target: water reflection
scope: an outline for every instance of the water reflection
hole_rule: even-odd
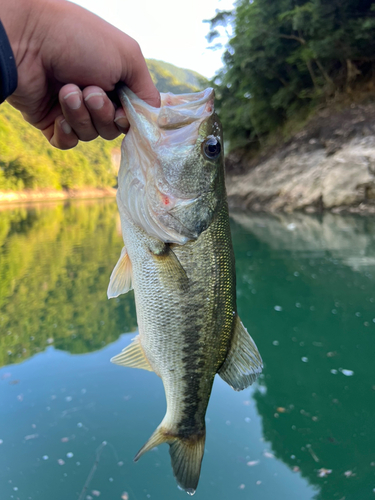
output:
[[[197,498],[279,500],[322,499],[366,500],[374,497],[375,479],[375,374],[374,365],[375,313],[374,265],[375,259],[375,222],[370,218],[327,214],[321,217],[300,215],[280,216],[234,214],[233,233],[238,279],[238,305],[241,318],[257,342],[265,363],[264,375],[254,389],[235,394],[221,379],[216,380],[208,412],[206,453]],[[114,201],[96,201],[0,210],[0,366],[5,365],[0,371],[0,476],[7,492],[4,498],[77,499],[95,460],[95,451],[105,439],[115,447],[103,449],[101,461],[88,493],[101,490],[105,498],[120,498],[125,490],[130,498],[175,498],[177,494],[166,447],[161,447],[135,466],[130,459],[151,433],[164,415],[165,399],[160,380],[152,373],[113,366],[107,361],[130,341],[130,335],[119,338],[120,334],[137,328],[132,293],[108,302],[106,295],[107,281],[122,247]],[[24,489],[18,498],[15,487]],[[89,352],[89,356],[68,355]]]
[[[109,276],[122,248],[121,239],[116,228],[117,209],[113,201],[96,200],[91,202],[60,203],[49,206],[42,205],[29,208],[22,207],[0,211],[0,366],[25,359],[52,343],[58,348],[73,353],[82,353],[97,349],[116,339],[124,331],[134,330],[136,326],[132,294],[108,302],[106,294]]]
[[[234,216],[239,225],[234,228],[238,273],[241,278],[239,305],[248,313],[243,319],[255,336],[266,365],[260,389],[255,395],[258,411],[262,417],[264,437],[271,442],[275,455],[320,488],[318,499],[373,499],[375,483],[375,434],[374,430],[375,398],[374,344],[375,338],[375,296],[373,268],[375,260],[375,221],[371,218],[345,217],[329,214],[320,218],[301,215],[271,217],[239,214]]]

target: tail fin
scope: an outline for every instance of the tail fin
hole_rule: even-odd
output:
[[[204,451],[205,439],[205,432],[201,435],[194,435],[186,439],[177,438],[174,442],[170,443],[170,452],[173,471],[178,484],[182,488],[190,495],[194,495],[198,484]]]
[[[178,485],[190,495],[194,495],[198,484],[204,451],[205,439],[205,431],[198,435],[192,435],[187,438],[181,438],[167,433],[162,427],[158,427],[151,437],[135,456],[134,461],[138,461],[142,455],[156,446],[165,442],[169,443],[172,468]]]

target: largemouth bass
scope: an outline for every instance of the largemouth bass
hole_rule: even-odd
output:
[[[109,280],[108,297],[116,297],[134,287],[139,334],[125,350],[110,360],[117,364],[154,371],[163,381],[167,403],[167,411],[160,425],[135,457],[135,462],[146,452],[162,443],[169,443],[173,471],[179,486],[192,496],[197,488],[205,444],[205,415],[216,372],[235,390],[242,390],[254,382],[262,368],[262,361],[255,344],[238,317],[236,307],[236,278],[224,179],[223,140],[220,121],[214,111],[214,92],[210,88],[198,93],[179,95],[161,94],[161,108],[152,108],[125,87],[118,92],[130,123],[130,130],[123,142],[117,197],[125,246]]]

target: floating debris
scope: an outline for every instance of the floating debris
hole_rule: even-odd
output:
[[[278,305],[275,305],[274,308],[275,311],[280,311],[278,312],[282,311],[282,307]]]
[[[330,469],[322,468],[318,470],[318,477],[325,477],[332,473],[332,470]]]
[[[311,447],[311,445],[309,444],[307,445],[306,446],[306,447],[311,455],[315,462],[319,462],[319,459]]]
[[[278,346],[279,345],[279,341],[276,340],[271,343],[275,346]]]
[[[121,500],[129,500],[129,494],[127,492],[123,492],[121,496]]]
[[[72,458],[74,456],[72,452],[69,452],[65,455],[69,458]]]
[[[1,438],[0,441],[0,445],[3,444],[3,440]]]
[[[120,467],[124,465],[124,462],[122,461],[120,461],[116,464]]]
[[[348,470],[344,472],[345,477],[349,477],[357,475],[356,474],[352,472],[354,471],[349,470]]]
[[[90,483],[95,473],[98,466],[101,454],[104,448],[107,444],[107,442],[103,441],[96,451],[96,456],[95,461],[91,470],[84,485],[78,500],[83,500],[84,497]],[[77,465],[79,464],[77,461]],[[96,491],[98,490],[93,490]]]
[[[263,454],[266,458],[275,458],[273,454],[268,451],[264,451]]]
[[[242,490],[245,489],[245,484],[240,484],[238,488]]]
[[[352,376],[354,375],[354,371],[345,369],[340,369],[341,373],[346,376]]]
[[[61,442],[64,442],[62,443],[67,442],[69,441],[69,438],[67,437],[63,437],[62,439],[61,437]]]
[[[259,464],[259,460],[254,460],[252,461],[248,461],[246,465],[250,467],[254,466],[258,464]]]
[[[48,460],[49,459],[48,455],[45,455],[41,458],[44,460]]]
[[[294,466],[292,470],[294,473],[295,471],[295,473],[300,471],[300,468],[298,466]]]
[[[307,357],[303,357],[300,359],[304,362],[308,362],[308,358]]]
[[[283,407],[277,407],[276,411],[280,413],[286,413],[287,411],[287,409]]]
[[[330,371],[332,374],[336,374],[339,372],[335,369],[331,369]]]
[[[37,434],[30,434],[32,435],[28,435],[23,438],[27,441],[28,440],[39,438],[38,437],[40,436]]]
[[[92,492],[91,492],[93,496],[99,497],[101,493],[99,492],[101,491],[96,490],[92,490]]]
[[[261,483],[261,482],[259,479],[257,482],[256,480],[256,485],[260,485]]]
[[[60,466],[61,464],[61,466],[65,464],[65,461],[62,459],[58,459],[57,461]]]

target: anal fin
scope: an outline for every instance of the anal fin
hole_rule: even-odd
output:
[[[132,341],[121,353],[115,356],[110,360],[112,363],[121,365],[127,367],[137,368],[144,369],[150,371],[154,371],[145,355],[140,343],[138,334]]]
[[[126,247],[124,246],[121,253],[120,257],[116,265],[111,274],[110,281],[108,288],[107,293],[108,298],[114,298],[129,291],[133,288],[132,283],[132,267],[129,256],[126,250]]]
[[[239,391],[244,389],[253,383],[262,371],[263,366],[261,357],[257,348],[253,340],[236,314],[236,322],[234,332],[230,349],[224,362],[218,373],[222,379],[230,385],[234,390]]]

